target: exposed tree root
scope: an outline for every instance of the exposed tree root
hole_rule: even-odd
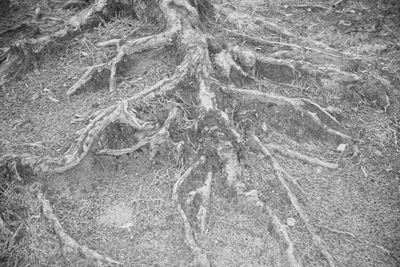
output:
[[[351,232],[339,230],[328,226],[318,225],[318,227],[329,231],[336,234],[348,236],[354,239],[367,244],[374,247],[380,251],[390,256],[396,260],[399,261],[400,259],[398,256],[396,256],[394,252],[378,244],[376,244],[365,239],[366,238],[359,237],[352,233]]]
[[[119,265],[123,264],[108,257],[100,254],[93,250],[92,250],[85,246],[79,244],[72,238],[66,233],[61,224],[55,215],[52,207],[50,203],[44,196],[40,189],[38,188],[37,197],[41,204],[42,205],[43,215],[52,223],[54,231],[55,231],[64,246],[64,252],[68,254],[73,253],[80,253],[86,257],[86,258],[101,261]]]
[[[176,202],[177,208],[183,220],[185,231],[185,235],[186,241],[191,250],[194,255],[193,265],[196,266],[206,267],[211,265],[206,255],[198,245],[195,239],[194,231],[187,216],[180,203],[179,198],[179,192],[180,187],[185,180],[190,176],[192,172],[205,162],[205,158],[203,156],[199,161],[195,163],[182,174],[178,176],[175,184],[173,190],[173,200]]]
[[[81,9],[83,7],[88,5],[88,2],[83,0],[69,0],[63,5],[63,9]]]
[[[257,136],[253,135],[253,139],[255,143],[264,154],[271,160],[276,176],[282,185],[285,189],[292,204],[302,219],[304,223],[312,238],[313,242],[317,245],[329,264],[329,266],[336,266],[335,261],[331,254],[329,252],[325,244],[325,243],[317,233],[317,231],[312,224],[306,212],[304,212],[296,196],[291,190],[289,185],[286,181],[282,174],[282,168],[279,163],[266,146],[261,142]]]
[[[337,164],[326,162],[317,158],[310,157],[295,151],[289,150],[288,148],[273,144],[265,144],[264,146],[269,149],[277,151],[287,156],[301,160],[309,163],[315,165],[331,169],[335,169],[339,166]]]
[[[0,225],[0,229],[3,231],[4,229],[4,232],[2,233],[9,234],[10,236],[6,241],[2,247],[2,250],[5,250],[9,249],[14,247],[17,237],[24,228],[24,226],[25,226],[23,222],[20,222],[17,228],[13,233],[7,228],[3,228],[4,222],[1,221],[0,224],[3,224],[3,225]],[[2,252],[4,251],[0,251]]]
[[[69,96],[76,92],[78,90],[89,82],[94,78],[96,74],[101,74],[106,64],[98,64],[100,65],[93,66],[88,69],[80,78],[77,82],[68,89],[67,94]]]
[[[300,77],[304,75],[309,76],[321,78],[328,78],[331,80],[344,85],[354,84],[360,82],[361,78],[357,75],[328,65],[326,66],[314,66],[315,64],[302,60],[294,61],[295,60],[279,59],[262,56],[257,56],[257,61],[265,70],[269,66],[276,66],[275,68],[281,67],[280,68],[292,70],[292,76],[285,78],[288,80],[293,80],[297,77]],[[264,76],[268,77],[267,75]]]
[[[2,218],[1,217],[0,215],[0,228],[3,233],[7,234],[7,235],[11,233],[11,231],[6,227],[4,222]]]
[[[109,16],[116,12],[117,7],[116,3],[120,1],[106,0],[97,0],[90,6],[71,18],[64,28],[50,35],[42,36],[36,39],[21,40],[12,45],[7,52],[7,56],[5,60],[0,61],[0,86],[2,86],[8,81],[34,68],[37,68],[41,57],[49,51],[58,46],[63,42],[71,39],[81,33],[81,30],[97,26],[101,23],[108,20]]]
[[[297,260],[295,256],[294,245],[292,241],[289,236],[289,234],[285,225],[281,223],[279,219],[274,213],[270,207],[264,204],[263,208],[267,211],[268,215],[272,218],[272,222],[276,229],[276,231],[281,233],[287,245],[286,251],[288,256],[289,263],[291,267],[301,267],[301,265]]]
[[[332,8],[337,9],[342,8],[346,3],[347,5],[347,0],[339,0],[337,1],[332,4]]]
[[[208,225],[209,210],[211,191],[211,186],[213,178],[213,174],[210,170],[207,174],[207,177],[205,182],[203,186],[194,190],[188,193],[189,197],[187,200],[186,205],[193,205],[194,198],[196,197],[200,197],[201,201],[201,202],[198,209],[197,216],[197,220],[199,223],[200,233],[206,233]]]
[[[275,47],[287,49],[276,51],[268,57],[255,54],[257,59],[257,76],[270,79],[276,82],[288,84],[303,77],[313,78],[319,86],[324,87],[329,90],[333,83],[344,90],[349,85],[361,83],[361,77],[350,72],[363,64],[361,60],[353,55],[343,53],[323,43],[315,41],[311,39],[297,36],[289,31],[285,28],[267,20],[262,17],[256,16],[254,27],[261,27],[296,42],[296,44],[285,42],[280,42],[265,40],[261,38],[249,36],[248,35],[224,28],[221,30],[229,32],[232,36],[243,38],[255,46],[262,46]],[[217,9],[224,19],[235,26],[235,21],[231,20],[236,16],[230,16],[229,11],[224,8]],[[240,75],[246,78],[249,77],[239,71]],[[220,62],[220,54],[218,51],[217,57]],[[234,64],[232,68],[236,69]],[[216,64],[220,65],[217,60]]]
[[[281,223],[279,219],[274,213],[271,208],[259,199],[257,190],[247,190],[246,185],[242,182],[237,180],[241,173],[241,168],[234,149],[229,142],[218,146],[218,153],[221,158],[225,163],[224,168],[224,172],[226,176],[226,180],[228,185],[234,189],[237,194],[238,199],[242,202],[247,203],[253,206],[258,207],[264,208],[267,212],[272,221],[276,231],[281,233],[287,246],[286,250],[290,266],[293,267],[297,267],[301,266],[297,260],[294,254],[294,247],[293,243],[290,238],[285,226]]]
[[[302,266],[295,257],[294,246],[288,234],[286,226],[281,223],[279,219],[268,205],[259,200],[257,191],[253,190],[247,191],[244,183],[237,180],[237,179],[241,174],[241,168],[238,160],[236,156],[235,151],[229,142],[218,146],[218,154],[225,164],[224,163],[224,168],[226,176],[227,184],[235,189],[239,200],[259,207],[263,207],[271,218],[277,232],[281,233],[287,245],[286,250],[290,266]],[[330,266],[335,266],[333,258],[328,251],[322,239],[318,235],[311,223],[307,215],[302,209],[296,197],[291,191],[289,186],[281,175],[284,171],[276,160],[272,155],[256,136],[253,136],[254,139],[264,153],[272,160],[274,168],[279,180],[286,190],[293,205],[305,223],[307,228],[310,233],[315,244],[320,248],[322,253],[326,258]],[[324,167],[333,168],[337,168],[332,164],[326,163],[318,159],[312,158],[287,150],[279,149],[284,153],[290,156],[302,159],[313,164],[323,165]],[[276,146],[272,146],[273,150],[277,148]]]
[[[9,173],[13,179],[18,180],[16,181],[21,182],[23,181],[21,177],[18,172],[17,167],[17,163],[14,161],[10,161],[8,164],[8,169]]]
[[[139,53],[143,51],[159,48],[167,45],[171,45],[174,37],[176,34],[176,29],[171,29],[170,31],[148,37],[144,37],[139,39],[125,41],[127,42],[124,45],[120,46],[122,40],[116,39],[101,43],[97,46],[102,47],[112,45],[117,45],[117,55],[110,62],[91,67],[86,72],[75,84],[71,86],[67,92],[68,96],[73,94],[86,85],[91,81],[97,77],[96,74],[102,73],[106,70],[110,71],[109,84],[109,92],[114,91],[116,87],[116,83],[117,67],[123,60],[125,56],[130,56],[136,53]]]
[[[326,7],[318,5],[293,5],[295,6],[291,6],[293,7],[301,9],[305,9],[315,11],[330,11],[330,7]]]
[[[78,165],[91,149],[95,141],[110,124],[116,122],[128,125],[134,129],[137,142],[130,147],[119,149],[103,148],[96,151],[97,154],[116,156],[131,153],[145,146],[150,145],[150,159],[154,158],[158,152],[171,150],[175,155],[182,156],[183,147],[188,145],[184,139],[174,143],[171,138],[172,124],[182,113],[177,102],[160,128],[159,122],[142,120],[140,114],[134,107],[139,101],[154,99],[158,97],[171,97],[172,93],[182,89],[181,85],[188,80],[196,91],[196,133],[198,137],[197,150],[199,154],[189,159],[196,162],[183,173],[179,174],[173,189],[173,199],[183,220],[186,242],[193,253],[195,266],[212,266],[208,258],[196,241],[196,232],[198,227],[200,233],[207,232],[212,181],[222,176],[228,186],[234,189],[239,200],[264,208],[272,220],[277,232],[281,233],[286,244],[286,253],[291,267],[301,266],[295,255],[295,249],[286,227],[269,206],[259,200],[257,191],[246,188],[246,184],[240,181],[242,173],[238,152],[245,135],[236,128],[234,119],[218,107],[217,90],[210,85],[216,84],[210,76],[213,71],[206,34],[201,31],[199,13],[189,0],[161,0],[148,2],[148,8],[152,9],[154,4],[158,9],[161,24],[165,26],[162,33],[141,38],[124,40],[114,39],[97,44],[99,47],[116,46],[117,54],[111,61],[89,68],[85,73],[68,91],[67,95],[73,95],[86,86],[100,74],[109,73],[109,88],[112,92],[117,86],[118,67],[125,58],[137,53],[174,44],[183,57],[173,74],[141,92],[114,105],[92,114],[88,125],[80,131],[77,140],[64,155],[55,158],[26,155],[6,155],[0,158],[0,168],[6,168],[15,177],[19,177],[18,168],[26,168],[35,173],[62,173]],[[242,103],[257,103],[291,107],[327,133],[346,140],[352,139],[347,131],[335,118],[319,105],[307,99],[290,98],[275,94],[251,90],[236,89],[232,86],[219,83],[221,90]],[[335,261],[309,219],[283,176],[285,172],[269,150],[275,150],[283,154],[312,164],[334,169],[338,166],[273,144],[264,145],[254,134],[252,137],[259,148],[271,161],[277,177],[287,193],[292,204],[305,224],[314,242],[319,248],[331,267],[335,265]],[[358,76],[336,68],[324,66],[315,68],[310,62],[262,57],[257,54],[258,77],[269,77],[260,70],[272,66],[282,69],[293,79],[304,74],[327,78],[342,83],[354,83],[360,80]],[[46,44],[78,33],[78,28],[84,28],[98,22],[116,0],[98,0],[73,18],[70,23],[74,28],[67,28],[58,34],[60,39],[53,36],[40,44]],[[39,190],[38,198],[42,204],[44,216],[52,222],[54,229],[61,240],[68,248],[80,252],[89,258],[117,264],[120,263],[80,245],[65,233],[48,201]],[[222,69],[224,76],[229,78],[233,70],[257,83],[257,75],[247,73],[240,64],[232,56],[228,48],[215,53],[215,61]],[[210,161],[218,160],[218,168],[208,167],[203,173],[206,177],[201,187],[190,190],[185,203],[180,195],[181,186],[198,169]],[[0,86],[4,74],[14,66],[21,66],[19,57],[14,58],[11,54],[0,67]],[[263,21],[264,25],[270,30],[288,37],[295,37],[292,33],[273,23]],[[194,221],[185,213],[185,207],[193,205],[195,197],[201,199]],[[325,48],[294,47],[322,53],[335,58],[336,52]]]
[[[150,145],[150,159],[153,159],[157,153],[161,151],[159,147],[163,144],[167,143],[172,143],[170,139],[169,133],[169,129],[172,121],[178,116],[179,112],[177,108],[174,108],[170,113],[162,128],[156,132],[157,133],[151,136],[146,136],[142,137],[140,133],[137,136],[139,140],[135,145],[130,148],[118,149],[102,149],[97,152],[97,154],[109,155],[114,156],[119,156],[130,153],[134,152],[146,145]],[[176,143],[178,144],[173,144],[176,149],[177,154],[180,149],[181,143]]]
[[[344,86],[351,84],[355,84],[360,82],[361,78],[357,75],[341,69],[340,68],[357,63],[341,58],[337,58],[330,55],[325,55],[321,58],[328,63],[316,65],[315,63],[320,63],[321,59],[310,56],[306,58],[299,58],[295,60],[296,56],[291,55],[291,59],[285,59],[277,58],[288,52],[281,51],[282,53],[275,53],[275,58],[258,55],[257,53],[252,52],[256,58],[256,69],[255,73],[262,77],[268,78],[275,81],[289,83],[304,76],[307,77],[312,77],[315,79],[328,79]],[[245,78],[249,76],[248,74],[243,72],[228,55],[226,51],[222,51],[215,56],[215,63],[223,69],[226,77],[231,68],[239,72],[239,74]],[[340,67],[334,67],[334,65],[338,65]],[[226,59],[220,59],[224,57]]]
[[[231,74],[232,69],[238,72],[242,77],[247,78],[248,78],[254,81],[256,79],[254,78],[255,72],[255,66],[252,66],[253,70],[251,74],[251,75],[243,70],[243,68],[233,59],[231,54],[230,51],[224,50],[214,56],[214,58],[215,64],[219,66],[222,73],[225,77],[229,78]]]
[[[291,39],[297,42],[311,45],[315,49],[319,49],[325,52],[343,57],[346,57],[345,54],[323,43],[307,38],[301,36],[297,36],[291,32],[286,28],[279,25],[260,16],[253,14],[253,19],[257,25],[261,26],[271,32],[279,35],[286,38]],[[218,11],[224,19],[234,25],[236,22],[234,16],[229,16],[229,11],[224,8],[217,8]]]
[[[122,102],[118,104],[105,109],[96,114],[95,118],[84,128],[80,131],[80,135],[77,140],[64,155],[55,158],[47,157],[42,158],[30,155],[5,155],[0,158],[0,166],[3,166],[14,159],[20,167],[27,167],[35,173],[62,173],[76,166],[88,153],[94,141],[105,128],[111,123],[116,122],[120,122],[128,125],[139,131],[152,131],[157,126],[153,123],[149,122],[145,122],[135,117],[136,116],[127,110],[127,102]]]
[[[237,89],[230,87],[226,87],[221,90],[234,96],[247,99],[252,101],[253,103],[262,102],[267,104],[271,103],[275,104],[279,106],[284,105],[290,105],[296,110],[300,112],[304,115],[312,119],[312,121],[323,128],[329,133],[347,140],[351,139],[351,137],[342,131],[346,131],[340,123],[330,114],[324,109],[317,104],[307,99],[292,98],[284,97],[284,96],[271,93],[265,93],[254,90]]]
[[[248,35],[244,33],[224,28],[224,31],[229,32],[232,36],[244,39],[249,43],[255,45],[260,45],[270,47],[286,48],[290,50],[305,51],[309,51],[317,53],[326,55],[330,57],[343,59],[350,60],[357,60],[349,55],[329,52],[318,48],[300,45],[291,43],[274,41],[266,40],[261,38]],[[278,51],[270,56],[275,55],[282,51]],[[210,39],[214,37],[209,36]],[[283,50],[287,52],[287,50]]]

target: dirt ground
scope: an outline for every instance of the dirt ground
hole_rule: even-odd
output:
[[[385,90],[391,90],[391,97],[400,99],[400,11],[388,1],[347,1],[344,7],[336,12],[327,12],[318,6],[329,7],[330,1],[305,1],[283,0],[257,1],[214,0],[216,4],[231,11],[232,21],[210,22],[206,30],[215,37],[242,45],[265,55],[274,54],[273,48],[248,43],[236,34],[264,36],[271,41],[280,41],[281,36],[262,29],[254,29],[249,26],[253,14],[265,17],[285,27],[298,36],[322,42],[340,51],[359,56],[365,65],[348,67],[369,82],[357,89],[324,86],[310,84],[306,78],[286,84],[283,80],[264,79],[259,90],[288,96],[309,98],[325,107],[333,107],[341,111],[336,116],[356,139],[341,149],[335,139],[318,139],[318,133],[307,132],[306,125],[297,124],[290,119],[290,111],[280,111],[260,120],[259,125],[265,120],[272,126],[259,135],[262,142],[283,145],[293,150],[339,164],[335,170],[314,166],[277,153],[277,159],[297,186],[292,188],[315,228],[327,245],[338,266],[400,266],[400,159],[398,107],[387,104]],[[183,171],[177,164],[150,161],[145,150],[119,157],[101,156],[91,153],[75,168],[60,175],[48,175],[30,179],[23,185],[2,181],[0,189],[0,217],[16,235],[13,245],[7,244],[11,233],[0,233],[0,266],[98,266],[97,262],[66,253],[43,215],[30,185],[38,179],[43,183],[44,190],[66,232],[79,243],[122,262],[124,266],[188,266],[193,255],[184,241],[183,223],[172,198],[172,191],[177,175]],[[129,64],[126,73],[118,79],[118,89],[112,92],[96,84],[69,98],[65,93],[87,68],[109,60],[115,53],[114,48],[97,48],[96,43],[124,36],[140,26],[142,36],[155,30],[154,25],[144,27],[138,21],[121,17],[88,31],[60,45],[60,49],[44,56],[41,65],[0,89],[0,156],[10,152],[54,156],[64,153],[86,122],[78,119],[132,95],[170,75],[177,64],[175,52],[166,48],[136,55]],[[286,245],[273,229],[271,219],[266,211],[240,203],[217,181],[212,187],[213,195],[207,232],[195,236],[214,266],[289,266],[284,250]],[[295,253],[303,266],[328,266],[311,238],[304,224],[291,204],[286,192],[275,176],[271,164],[251,147],[245,147],[242,161],[243,179],[260,193],[259,198],[268,204],[286,225],[295,246]],[[21,20],[33,17],[35,7],[43,1],[13,1],[11,13],[0,19],[0,33]],[[48,32],[58,29],[62,20],[77,12],[61,10],[62,2],[48,1],[45,17],[58,19],[49,19]],[[19,39],[38,37],[47,32],[37,33],[27,26],[0,35],[0,46],[6,46]],[[378,79],[383,76],[390,84],[386,89]],[[119,133],[110,129],[107,134],[114,135],[117,143]],[[243,84],[243,88],[251,88],[252,84]]]

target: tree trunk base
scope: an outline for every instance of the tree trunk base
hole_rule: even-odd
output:
[[[250,85],[261,85],[267,79],[279,84],[290,84],[303,77],[323,85],[325,80],[344,88],[359,84],[363,78],[349,71],[350,67],[359,65],[361,60],[339,52],[313,41],[298,38],[305,46],[263,40],[240,35],[253,43],[292,48],[292,55],[301,50],[315,52],[307,58],[293,58],[287,53],[277,51],[270,58],[244,49],[234,50],[231,44],[221,43],[201,31],[202,20],[206,19],[205,9],[218,13],[208,1],[201,5],[197,1],[175,0],[156,1],[133,1],[132,14],[140,18],[147,14],[164,26],[163,32],[140,38],[114,39],[96,44],[99,48],[111,46],[116,47],[116,54],[110,61],[90,67],[66,93],[72,98],[98,80],[108,80],[109,92],[117,90],[117,80],[125,59],[141,52],[169,47],[173,47],[182,58],[172,75],[163,79],[134,95],[89,116],[87,126],[80,131],[77,138],[68,151],[58,157],[43,157],[11,154],[0,157],[0,169],[15,180],[25,180],[23,173],[37,174],[62,173],[75,167],[91,152],[96,154],[117,157],[147,148],[151,160],[163,160],[184,166],[174,185],[172,196],[183,222],[186,242],[193,254],[193,266],[211,266],[212,262],[196,240],[196,233],[206,233],[208,226],[213,183],[220,179],[236,194],[238,201],[255,208],[263,209],[271,218],[275,231],[284,240],[287,260],[290,266],[301,266],[294,243],[287,228],[269,205],[258,198],[259,192],[242,181],[241,148],[250,144],[267,157],[275,172],[276,177],[318,248],[329,266],[337,266],[334,258],[303,209],[291,187],[285,177],[285,171],[271,151],[275,151],[309,164],[336,170],[337,164],[296,152],[276,144],[263,144],[258,137],[272,127],[297,122],[288,133],[295,138],[300,135],[327,140],[335,145],[355,140],[347,129],[326,109],[310,100],[302,98],[291,98],[259,90],[247,90],[238,87]],[[37,57],[56,43],[74,36],[108,17],[116,5],[125,1],[98,0],[72,18],[68,26],[55,34],[35,41],[24,41],[11,47],[0,67],[1,86],[10,79],[34,67]],[[64,231],[49,202],[39,190],[38,198],[42,204],[44,216],[50,221],[57,235],[65,246],[81,253],[88,258],[115,264],[122,264],[79,244]],[[123,125],[128,128],[128,134],[121,136],[130,144],[125,147],[104,145],[112,143],[112,136],[107,137],[106,131],[114,125]],[[168,115],[155,111],[158,116],[149,116],[140,106],[150,101],[158,101],[169,108]],[[272,31],[291,38],[296,37],[287,30],[270,22],[262,21],[263,25]],[[80,2],[69,1],[64,8],[76,8]],[[190,186],[189,180],[197,180],[197,186]],[[37,50],[32,47],[34,43],[42,48]],[[197,137],[194,143],[189,135]],[[186,153],[189,149],[197,153]]]

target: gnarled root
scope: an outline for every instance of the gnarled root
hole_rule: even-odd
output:
[[[38,157],[30,155],[6,155],[0,158],[0,167],[13,160],[17,163],[18,167],[27,167],[35,173],[62,173],[76,166],[88,153],[94,141],[105,128],[110,124],[114,122],[120,122],[128,125],[139,131],[150,131],[157,126],[153,123],[146,122],[136,118],[135,115],[128,111],[127,102],[122,102],[118,104],[97,112],[88,125],[79,132],[79,137],[77,140],[64,155],[55,158],[49,157]]]
[[[117,156],[133,152],[146,145],[150,146],[150,158],[154,158],[159,151],[167,149],[163,145],[174,146],[178,155],[182,150],[185,141],[173,143],[170,136],[171,124],[180,115],[180,109],[172,108],[162,127],[158,123],[141,120],[128,106],[133,105],[139,100],[150,99],[178,89],[178,85],[187,79],[194,82],[192,87],[196,89],[196,116],[205,123],[203,128],[197,130],[201,136],[198,144],[203,154],[200,159],[184,172],[179,174],[173,189],[173,197],[184,224],[185,239],[194,256],[194,264],[198,266],[210,266],[210,262],[202,248],[197,244],[195,222],[202,234],[206,232],[209,213],[211,186],[217,174],[222,173],[227,185],[235,190],[239,200],[264,209],[271,218],[277,232],[281,233],[286,244],[286,252],[290,265],[294,267],[301,266],[296,258],[294,245],[286,228],[272,209],[259,199],[257,190],[248,190],[245,183],[240,181],[242,169],[238,157],[238,146],[243,143],[243,137],[228,114],[217,107],[218,103],[217,94],[211,86],[212,81],[210,73],[213,71],[208,50],[206,35],[197,28],[199,18],[196,10],[188,1],[178,0],[157,1],[164,16],[166,29],[163,33],[137,39],[122,40],[116,39],[97,44],[101,47],[112,45],[117,47],[117,54],[110,62],[91,67],[68,91],[68,96],[75,93],[95,78],[96,74],[105,70],[110,73],[109,82],[110,91],[115,90],[118,67],[125,57],[147,50],[159,48],[174,43],[185,56],[171,77],[163,79],[140,93],[114,105],[93,114],[88,125],[80,131],[78,139],[64,155],[56,158],[42,158],[29,155],[7,155],[0,158],[0,167],[6,167],[12,172],[18,173],[18,167],[27,167],[38,173],[61,173],[74,167],[86,156],[95,141],[108,125],[117,122],[131,126],[138,134],[138,142],[129,148],[117,149],[100,149],[97,154]],[[252,90],[238,89],[223,85],[221,91],[244,102],[289,106],[306,117],[328,133],[347,140],[351,138],[342,125],[324,109],[317,104],[307,99],[293,98]],[[322,252],[331,267],[335,265],[334,259],[317,233],[293,192],[283,176],[284,172],[270,150],[275,150],[288,156],[321,166],[333,169],[338,165],[304,155],[272,144],[265,145],[253,134],[253,140],[257,146],[271,161],[277,177],[287,193],[292,204],[305,224],[314,242]],[[74,251],[79,251],[89,258],[119,264],[110,258],[102,256],[86,247],[80,245],[66,234],[54,213],[48,200],[39,191],[38,198],[42,204],[45,216],[51,221],[56,232],[64,244]],[[189,192],[186,203],[179,194],[183,183],[201,166],[208,160],[208,155],[216,155],[222,166],[218,173],[212,168],[207,168],[203,185]],[[295,75],[299,68],[320,75],[335,75],[339,76],[344,73],[328,69],[312,69],[309,64],[298,65],[291,61],[258,57],[258,64],[272,64],[283,66]],[[243,76],[253,78],[242,69],[226,51],[215,58],[224,68],[225,74],[228,78],[232,67]],[[78,16],[85,21],[106,6],[107,0],[98,0],[94,5]],[[185,210],[186,206],[193,206],[195,198],[201,200],[195,215],[196,221],[191,223]],[[267,24],[271,29],[282,33],[282,29],[272,24]],[[75,19],[70,23],[82,26],[86,24]],[[288,32],[283,32],[287,36],[293,36]],[[357,81],[357,77],[346,77]]]
[[[335,118],[319,105],[307,99],[301,98],[289,98],[284,96],[271,93],[266,93],[255,90],[250,90],[238,89],[230,87],[222,87],[223,91],[231,95],[238,97],[241,101],[246,100],[250,100],[254,103],[261,102],[266,104],[271,103],[280,106],[288,105],[292,107],[296,110],[300,112],[312,120],[312,122],[324,129],[328,133],[338,137],[345,140],[350,140],[351,138],[346,132],[344,128]]]
[[[95,27],[107,19],[114,9],[114,1],[99,0],[89,7],[83,10],[71,18],[64,28],[50,35],[43,36],[36,39],[27,39],[19,41],[14,44],[7,50],[6,54],[2,55],[5,59],[0,65],[0,86],[4,85],[9,80],[28,71],[38,67],[38,61],[47,51],[51,51],[51,48],[60,43],[75,37],[84,29]]]
[[[173,120],[177,118],[179,112],[178,108],[174,108],[170,113],[162,128],[155,133],[155,134],[150,136],[146,136],[142,138],[133,146],[129,148],[117,149],[102,149],[96,152],[97,154],[102,155],[119,156],[127,154],[132,153],[143,147],[143,146],[150,145],[150,159],[153,159],[160,150],[160,146],[164,144],[172,144],[176,148],[176,152],[180,153],[181,151],[180,147],[183,145],[183,141],[175,144],[170,140],[169,131],[170,126]]]
[[[126,41],[121,47],[122,40],[115,39],[97,44],[99,47],[103,47],[113,45],[117,46],[117,54],[110,62],[90,67],[81,77],[75,84],[71,86],[67,92],[68,95],[71,96],[91,81],[97,78],[96,74],[103,73],[107,70],[110,74],[109,79],[109,92],[116,90],[116,78],[118,65],[122,62],[125,56],[130,56],[136,53],[139,53],[143,51],[159,48],[168,45],[172,44],[173,37],[176,33],[174,28],[168,31],[161,34],[157,34],[152,36],[135,39]]]

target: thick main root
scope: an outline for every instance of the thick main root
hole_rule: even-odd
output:
[[[0,167],[11,173],[18,173],[18,169],[27,168],[33,173],[62,173],[78,165],[93,147],[94,142],[111,123],[121,123],[129,126],[135,131],[137,142],[131,147],[117,149],[111,148],[99,148],[97,154],[115,156],[132,153],[146,146],[150,146],[150,158],[154,158],[160,150],[169,148],[180,158],[189,144],[186,140],[172,140],[171,134],[173,123],[183,114],[172,95],[182,89],[179,85],[186,81],[191,81],[191,86],[196,89],[196,127],[201,123],[202,127],[195,128],[199,137],[196,150],[201,152],[185,162],[195,162],[178,176],[173,191],[173,198],[184,223],[185,239],[194,256],[194,265],[199,266],[210,266],[211,262],[196,240],[195,230],[203,234],[207,232],[212,183],[218,179],[225,179],[226,185],[235,191],[239,200],[264,208],[272,219],[273,225],[285,241],[288,260],[291,266],[301,266],[295,255],[295,246],[288,231],[271,208],[258,199],[257,190],[248,190],[247,185],[241,181],[242,170],[238,155],[239,148],[246,140],[246,135],[236,128],[237,122],[218,106],[218,92],[213,85],[217,84],[211,76],[215,71],[210,58],[208,36],[197,26],[201,24],[198,12],[191,4],[192,1],[180,0],[161,0],[158,5],[166,28],[161,33],[137,39],[122,40],[116,39],[98,44],[99,48],[112,45],[116,47],[116,56],[109,62],[89,68],[75,84],[66,92],[71,96],[105,71],[109,74],[109,91],[117,90],[118,65],[127,57],[137,53],[170,45],[174,45],[184,56],[172,75],[143,90],[139,93],[116,104],[93,114],[87,126],[81,130],[76,141],[65,154],[55,158],[26,155],[6,155],[0,158]],[[219,89],[239,102],[252,102],[267,105],[290,106],[326,132],[345,140],[351,139],[345,128],[321,106],[307,99],[290,98],[275,94],[237,88],[231,85],[218,83]],[[289,197],[292,204],[305,224],[314,242],[323,254],[330,266],[335,266],[335,261],[283,176],[284,171],[270,151],[275,151],[311,164],[333,169],[337,168],[337,165],[272,144],[262,144],[256,135],[252,135],[251,139],[272,163],[277,178]],[[207,169],[202,186],[189,191],[186,205],[193,205],[194,196],[202,200],[192,222],[181,202],[180,186],[188,180],[196,169],[215,159],[211,157],[215,157],[221,164],[221,170]],[[79,244],[66,234],[48,202],[40,191],[38,197],[42,204],[44,214],[51,222],[55,231],[63,243],[68,247],[81,252],[85,257],[117,264],[120,263],[103,256]],[[139,112],[134,109],[138,102],[151,100],[161,96],[168,98],[177,105],[171,110],[166,120],[161,122],[142,120]],[[332,78],[346,74],[346,80],[358,81],[359,77],[333,69],[320,68],[315,70],[308,64],[299,65],[287,60],[258,57],[257,64],[272,64],[284,66],[291,69],[295,72],[299,70],[312,72],[316,75],[324,75]],[[99,10],[104,10],[111,1],[98,0],[70,23],[75,26],[85,26],[92,17],[98,18]],[[228,78],[232,69],[256,82],[255,75],[249,75],[231,56],[227,50],[216,56]],[[75,34],[77,30],[68,30],[60,35]],[[282,29],[269,24],[271,29],[282,33]]]

